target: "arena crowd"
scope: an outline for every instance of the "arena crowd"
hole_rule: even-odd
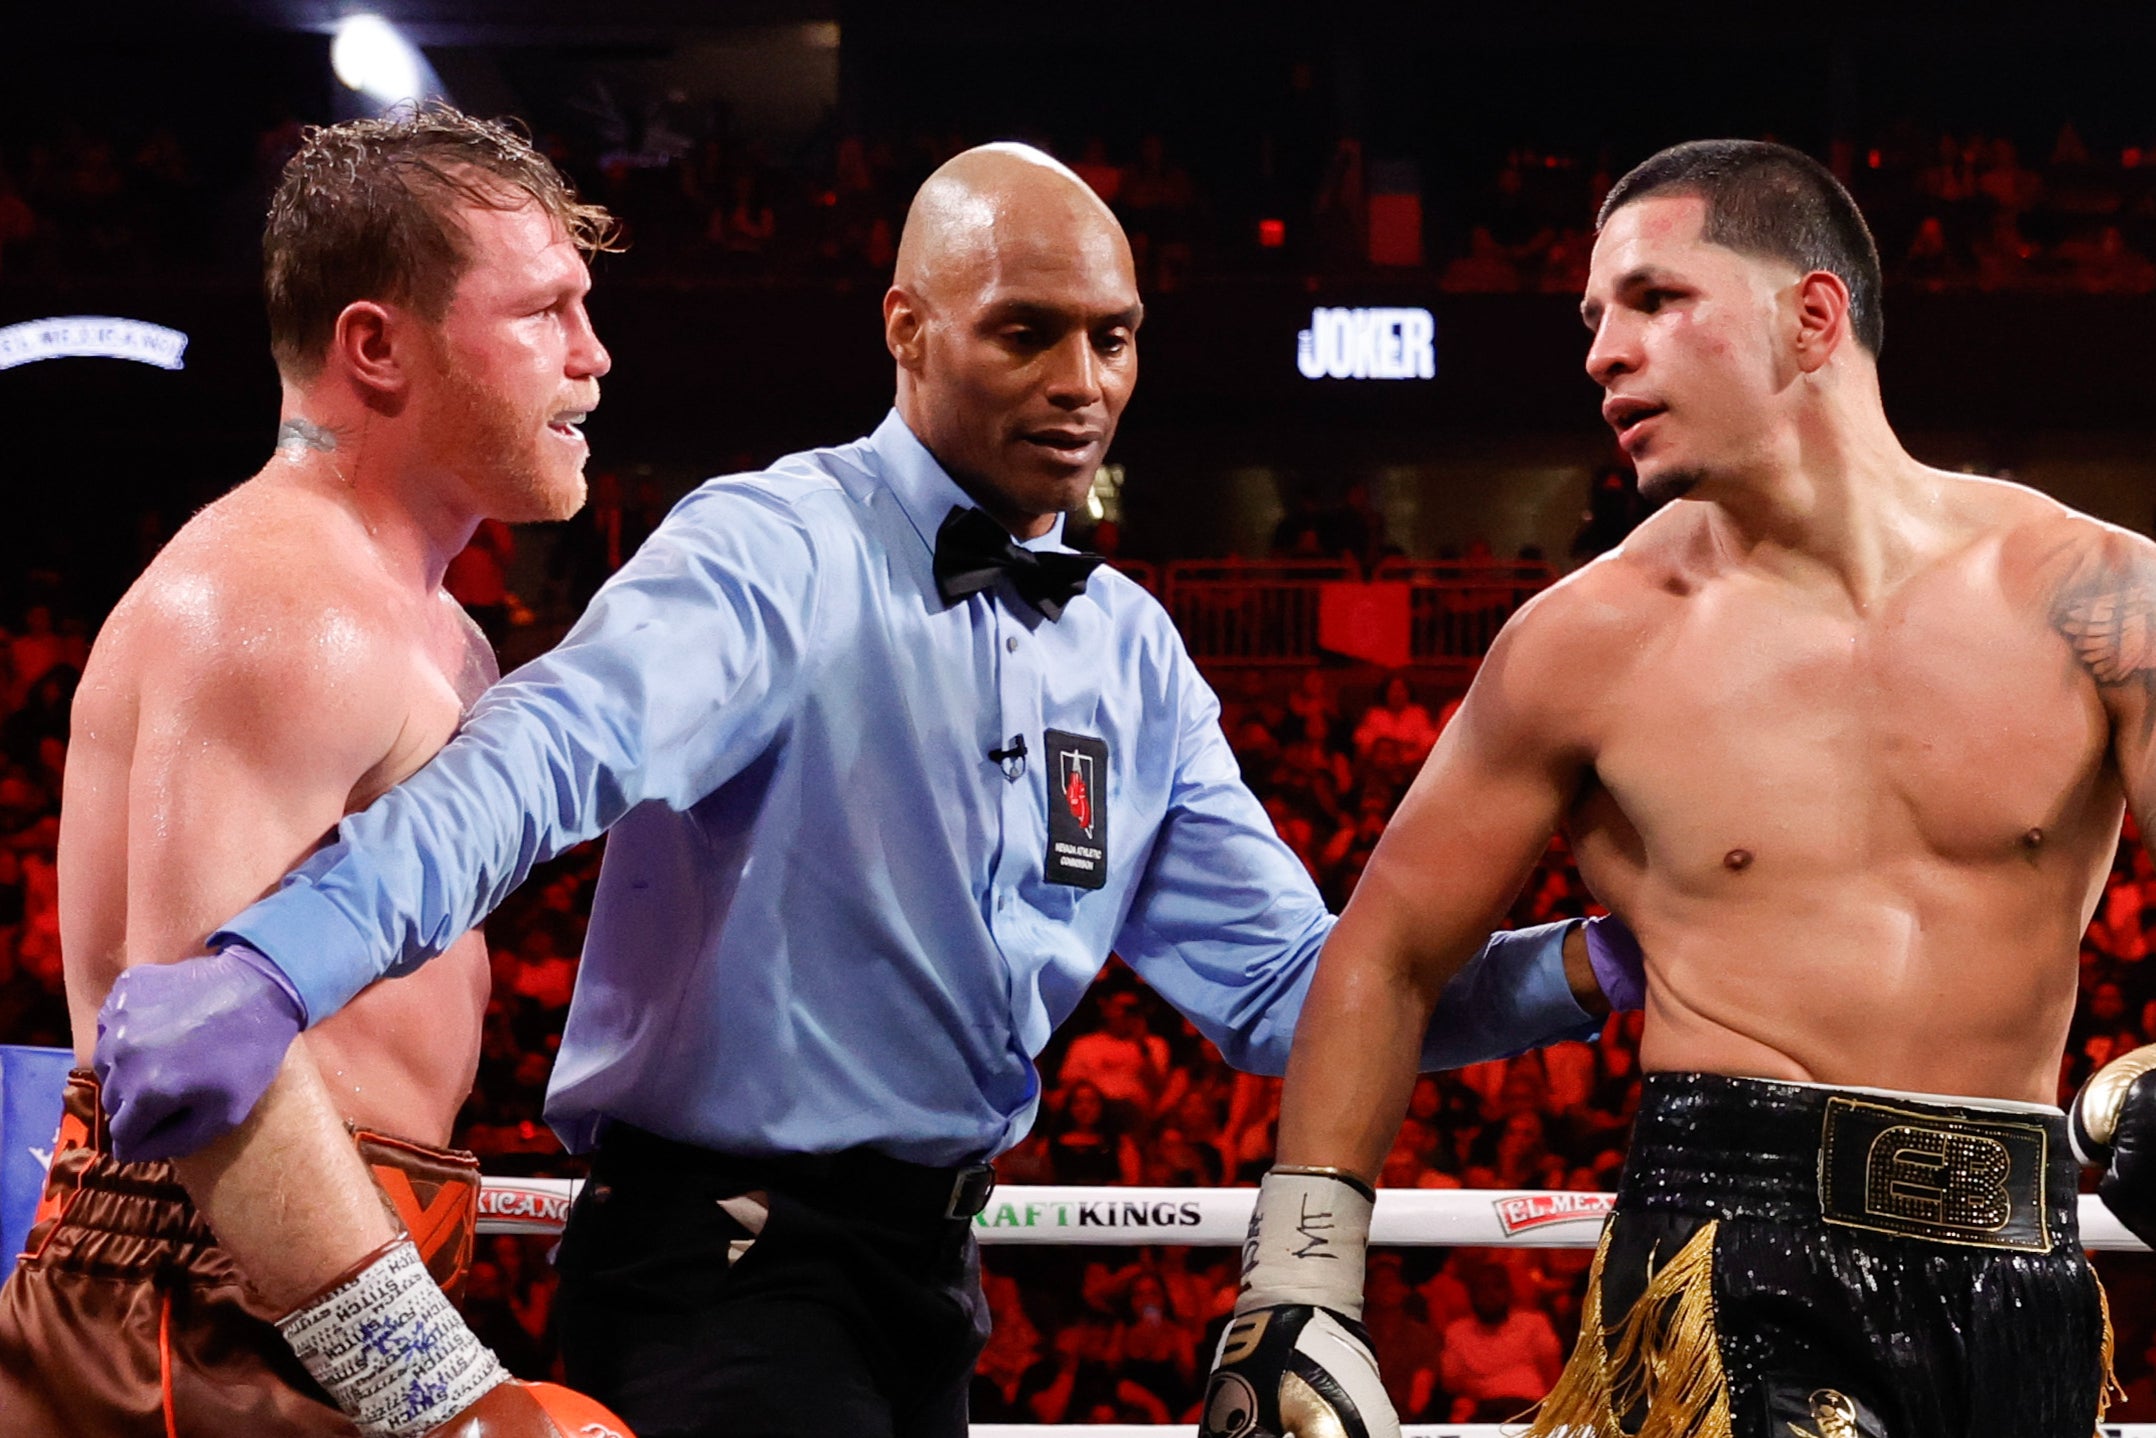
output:
[[[1150,131],[1123,145],[1097,135],[1025,136],[1068,158],[1124,221],[1148,292],[1172,292],[1200,280],[1256,274],[1349,273],[1374,267],[1425,271],[1445,292],[1579,294],[1592,242],[1587,222],[1612,179],[1611,160],[1590,144],[1511,148],[1484,168],[1455,169],[1366,155],[1361,141],[1316,126],[1276,147],[1306,159],[1261,173],[1246,156]],[[669,283],[880,282],[889,274],[907,199],[935,166],[983,136],[933,132],[861,133],[833,125],[780,154],[764,141],[733,138],[725,115],[660,108],[540,132],[541,144],[590,194],[626,219],[633,249],[607,271],[612,282],[632,277]],[[1907,118],[1884,123],[1868,139],[1836,141],[1826,156],[1873,223],[1890,286],[1915,291],[2143,294],[2156,290],[2156,135],[2097,145],[2065,121],[2040,144],[1971,129],[1956,133]],[[299,140],[300,124],[283,115],[208,164],[171,124],[131,126],[67,118],[0,140],[0,277],[67,278],[247,271],[263,199]],[[1394,237],[1373,197],[1412,196],[1413,223]]]

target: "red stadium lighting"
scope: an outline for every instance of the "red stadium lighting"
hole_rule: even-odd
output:
[[[1261,218],[1257,226],[1258,243],[1261,248],[1276,249],[1283,247],[1285,243],[1285,221],[1275,218]]]

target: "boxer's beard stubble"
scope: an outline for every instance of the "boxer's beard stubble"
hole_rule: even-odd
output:
[[[564,520],[574,515],[583,505],[587,485],[580,471],[566,481],[551,479],[541,446],[550,442],[546,423],[557,407],[550,399],[546,409],[523,413],[515,403],[474,380],[451,350],[437,342],[436,359],[443,392],[439,407],[445,427],[444,449],[485,516],[513,523]]]

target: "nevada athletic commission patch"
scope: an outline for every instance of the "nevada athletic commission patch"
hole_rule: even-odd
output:
[[[1104,887],[1106,876],[1108,750],[1102,739],[1050,729],[1045,732],[1048,761],[1044,772],[1048,788],[1048,836],[1044,870],[1047,881],[1096,890]]]

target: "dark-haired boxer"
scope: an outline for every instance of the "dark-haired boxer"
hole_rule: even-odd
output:
[[[1603,208],[1583,310],[1604,414],[1661,510],[1620,548],[1540,597],[1509,624],[1387,833],[1325,950],[1290,1061],[1276,1170],[1264,1184],[1239,1311],[1211,1389],[1206,1434],[1395,1431],[1354,1336],[1369,1192],[1410,1090],[1417,1030],[1439,986],[1562,824],[1588,881],[1636,930],[1648,956],[1643,1099],[1570,1366],[1537,1417],[1536,1434],[1736,1435],[1740,1438],[2089,1438],[2106,1394],[2108,1331],[2101,1293],[2076,1238],[2076,1167],[2055,1093],[2085,930],[2115,850],[2123,805],[2156,827],[2156,546],[2017,486],[1928,469],[1902,450],[1880,404],[1879,264],[1862,216],[1823,167],[1778,145],[1706,141],[1659,153],[1619,182]],[[2117,1166],[2147,1165],[2146,1122],[2119,1130]],[[1338,1429],[1281,1420],[1289,1408],[1353,1414]]]
[[[1240,1065],[1277,1069],[1332,916],[1239,777],[1213,698],[1160,605],[1128,579],[1061,545],[1062,515],[1083,504],[1134,384],[1141,306],[1122,229],[1084,182],[1037,150],[1001,144],[960,154],[923,185],[906,220],[883,335],[897,365],[897,408],[868,438],[708,483],[682,502],[555,651],[498,684],[431,766],[349,821],[335,844],[225,931],[268,955],[319,1018],[384,970],[404,971],[496,904],[541,856],[613,827],[547,1116],[594,1168],[562,1243],[559,1324],[569,1376],[647,1430],[674,1435],[963,1438],[967,1387],[985,1321],[969,1220],[987,1200],[990,1158],[1027,1132],[1041,1092],[1033,1060],[1114,950]],[[1453,1064],[1596,1027],[1584,1008],[1636,976],[1594,958],[1574,927],[1552,926],[1487,944],[1426,1029],[1425,1060]],[[162,1024],[242,1021],[254,1006],[151,994],[149,1035],[107,1031],[112,1073],[189,1064]],[[127,1102],[188,1114],[187,1087],[150,1072]]]
[[[263,241],[271,337],[284,391],[276,453],[262,471],[186,524],[122,600],[99,635],[75,703],[60,836],[62,938],[77,1057],[88,1066],[108,991],[129,970],[196,994],[266,996],[251,1030],[294,1035],[305,1015],[274,971],[201,949],[214,923],[267,888],[341,819],[431,758],[494,673],[492,650],[442,587],[443,571],[482,518],[560,519],[580,507],[586,446],[576,428],[609,364],[585,316],[586,254],[606,243],[612,220],[576,199],[548,161],[503,126],[439,108],[314,131],[283,174]],[[94,1077],[77,1073],[29,1250],[0,1294],[0,1428],[11,1438],[277,1438],[289,1435],[491,1438],[619,1432],[618,1420],[566,1389],[515,1383],[450,1307],[471,1254],[479,1177],[475,1158],[443,1148],[474,1075],[490,974],[480,935],[465,933],[427,973],[373,985],[289,1051],[250,1052],[245,1031],[210,1023],[167,1030],[217,1082],[274,1082],[247,1124],[187,1158],[204,1133],[145,1126],[120,1103],[105,1113]]]

